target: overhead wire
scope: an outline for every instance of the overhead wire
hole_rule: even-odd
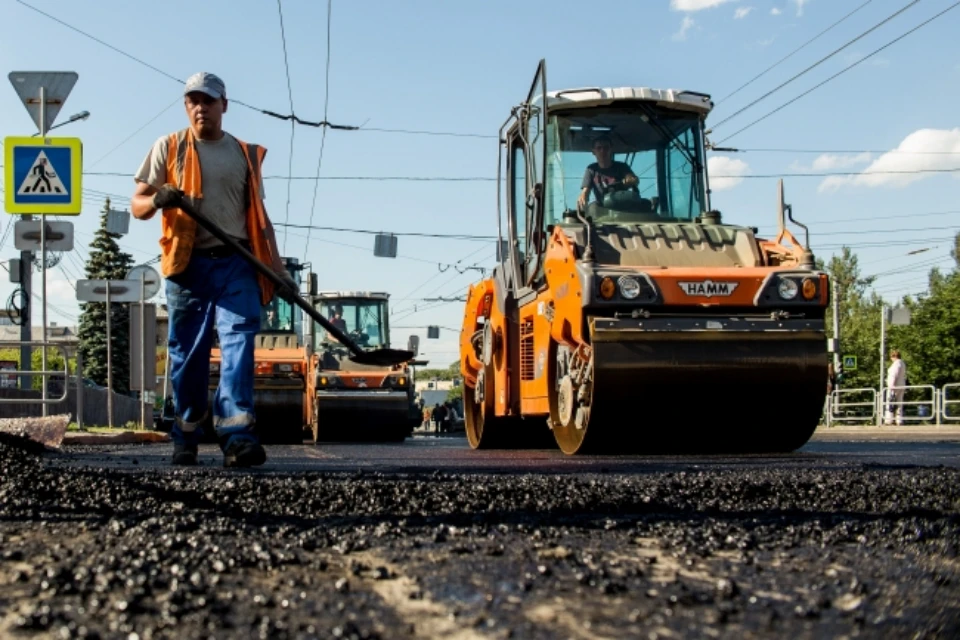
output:
[[[328,119],[330,70],[331,62],[331,32],[332,0],[328,0],[327,5],[326,44],[325,79],[324,107],[323,116],[324,121]],[[324,152],[327,129],[325,126],[322,131],[322,136],[315,175],[317,179],[314,184],[311,206],[308,225],[312,225],[315,212],[318,187]],[[310,241],[310,231],[308,228],[307,238],[304,247],[304,261],[306,261],[306,256]]]
[[[750,102],[746,105],[721,121],[712,125],[711,128],[713,130],[744,112],[801,77],[821,64],[825,62],[845,49],[912,7],[916,5],[921,0],[912,0],[909,3],[883,20],[844,44],[819,60],[759,97]]]
[[[179,96],[177,98],[140,127],[117,144],[90,165],[91,168],[97,165],[103,160],[111,155],[130,140],[163,115],[175,105],[183,99]]]
[[[822,154],[880,154],[895,153],[913,155],[960,155],[960,151],[929,151],[890,149],[885,150],[869,149],[850,150],[840,149],[828,149],[824,150],[806,149],[768,148],[741,148],[739,149],[724,149],[723,152],[750,152],[773,153]]]
[[[725,100],[732,97],[776,67],[843,22],[848,18],[862,9],[874,0],[867,0],[819,33],[764,70],[730,93],[716,101],[714,105],[718,105]]]
[[[295,114],[295,110],[292,93],[292,85],[290,75],[284,26],[281,0],[277,0],[277,7],[279,16],[281,40],[282,44],[285,73],[288,92],[289,104],[291,114]],[[291,129],[288,165],[288,173],[293,174],[294,140],[295,142],[296,125],[295,121],[291,120],[290,125]],[[285,222],[289,221],[292,181],[287,179],[287,196],[286,205]],[[287,235],[285,231],[284,236],[283,251],[285,251]]]
[[[860,64],[933,21],[960,5],[960,0],[911,29],[851,64],[783,104],[738,130],[715,144],[720,144],[743,132],[804,97]]]
[[[487,242],[496,240],[497,236],[485,236],[465,234],[452,234],[417,232],[403,232],[367,229],[312,225],[289,224],[277,223],[278,227],[328,231],[365,234],[383,234],[400,237],[409,237],[436,238]]]

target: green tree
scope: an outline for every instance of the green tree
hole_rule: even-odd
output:
[[[880,311],[883,301],[876,293],[869,291],[875,277],[862,275],[857,256],[847,247],[843,247],[840,255],[834,255],[826,265],[820,265],[829,273],[833,296],[839,296],[840,320],[840,354],[857,355],[859,367],[854,371],[844,371],[842,386],[847,387],[876,387],[879,381]],[[828,309],[826,320],[828,335],[834,338],[832,304]]]
[[[890,347],[899,349],[907,366],[909,384],[931,384],[939,387],[946,383],[960,382],[960,289],[960,252],[954,250],[953,255],[956,265],[949,273],[943,273],[937,268],[933,268],[929,275],[929,289],[927,293],[916,298],[906,297],[903,302],[911,311],[910,325],[891,327],[888,340]],[[960,233],[955,241],[960,248]]]
[[[460,368],[460,361],[458,360],[451,364],[448,368],[442,369],[423,369],[417,372],[417,378],[420,380],[426,380],[435,379],[444,381],[448,381],[461,377]]]
[[[106,302],[88,302],[83,303],[79,326],[79,351],[82,355],[85,376],[102,385],[107,385]],[[121,251],[117,243],[120,235],[107,232],[106,218],[111,202],[107,198],[101,216],[101,224],[90,246],[90,254],[86,266],[86,276],[91,279],[123,280],[134,263],[131,255]],[[129,392],[130,361],[129,356],[129,309],[126,304],[111,302],[111,345],[113,390],[123,394]]]

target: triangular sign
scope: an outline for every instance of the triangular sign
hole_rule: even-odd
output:
[[[44,194],[69,195],[68,190],[55,171],[45,152],[41,149],[26,176],[17,191],[17,195]]]
[[[8,76],[17,93],[39,130],[46,131],[50,130],[67,97],[76,83],[79,75],[75,72],[32,72],[28,71],[20,72],[11,72]],[[46,108],[42,127],[40,120],[40,87],[44,89]]]

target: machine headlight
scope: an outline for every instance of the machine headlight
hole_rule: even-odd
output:
[[[630,276],[621,276],[618,281],[620,294],[627,299],[634,299],[638,297],[641,291],[641,285],[636,279]]]
[[[781,298],[785,300],[792,300],[797,296],[799,288],[796,282],[790,279],[784,278],[779,281],[778,286],[778,292]]]
[[[613,278],[608,276],[603,278],[600,284],[599,291],[602,298],[609,300],[615,295],[616,287]]]
[[[340,381],[339,381],[338,377],[334,376],[320,375],[318,382],[318,387],[334,387],[338,385]]]
[[[812,300],[816,296],[817,292],[817,286],[815,280],[811,278],[805,278],[802,283],[802,294],[804,299],[808,300]]]

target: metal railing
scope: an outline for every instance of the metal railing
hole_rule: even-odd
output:
[[[939,416],[942,421],[960,421],[960,383],[950,383],[943,385],[940,391],[939,405],[940,409]],[[950,407],[959,407],[954,415],[949,412]],[[955,395],[951,398],[950,391],[955,389]]]
[[[898,424],[913,422],[933,422],[940,425],[938,403],[940,394],[934,385],[910,385],[889,387],[885,388],[881,397],[881,403],[878,408],[879,416],[878,425],[889,424]],[[901,399],[897,400],[895,394],[891,400],[891,392],[902,392]]]
[[[69,371],[68,354],[65,347],[60,343],[40,341],[0,341],[0,347],[16,347],[27,346],[41,348],[51,348],[62,351],[64,366],[63,370],[44,370],[38,371],[16,370],[6,370],[1,373],[5,375],[15,375],[22,380],[29,379],[33,376],[41,377],[41,398],[0,398],[0,403],[17,404],[15,403],[50,405],[59,403],[67,400],[70,375]],[[63,394],[56,398],[49,398],[45,392],[49,390],[49,379],[53,376],[63,376]]]
[[[856,388],[854,389],[835,389],[830,396],[828,417],[831,422],[855,422],[860,421],[875,422],[877,417],[877,391],[872,388]]]

